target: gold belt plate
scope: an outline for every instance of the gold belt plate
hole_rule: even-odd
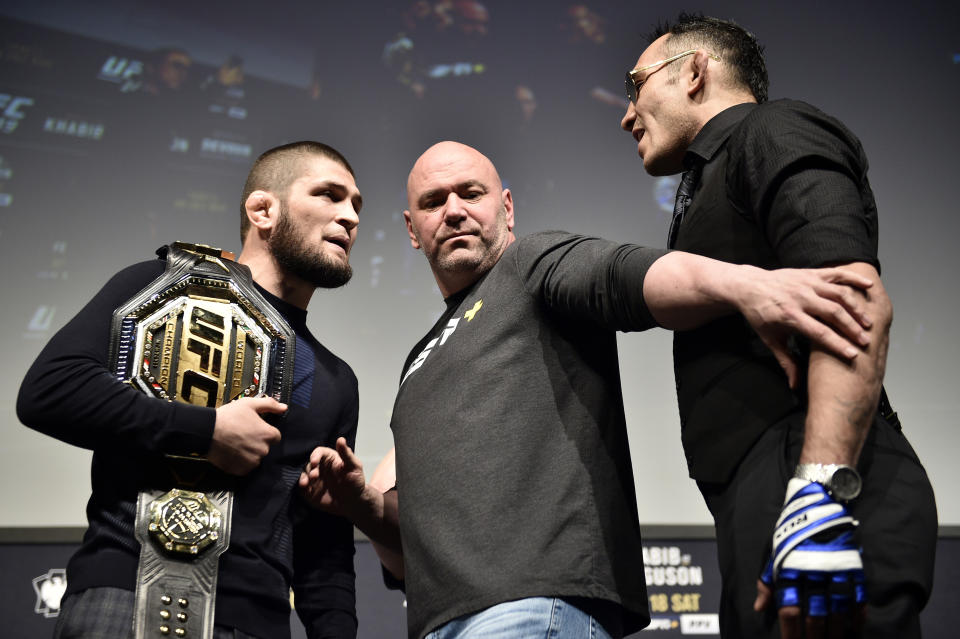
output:
[[[152,502],[150,506],[148,530],[155,542],[167,552],[188,557],[196,556],[208,547],[216,542],[220,535],[223,516],[221,512],[208,498],[205,493],[174,488]]]

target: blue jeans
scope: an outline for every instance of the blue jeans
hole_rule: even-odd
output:
[[[425,639],[532,639],[614,639],[597,619],[561,598],[533,597],[502,603],[478,612],[459,617],[426,634]]]

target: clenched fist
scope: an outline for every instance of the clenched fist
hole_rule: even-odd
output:
[[[281,414],[287,410],[287,406],[270,397],[256,397],[254,398],[242,398],[223,405],[216,409],[216,419],[213,437],[207,457],[211,464],[227,473],[234,475],[246,475],[258,466],[273,444],[281,440],[281,434],[279,430],[265,421],[260,415],[267,413]]]

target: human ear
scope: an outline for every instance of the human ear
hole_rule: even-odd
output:
[[[508,230],[512,232],[514,227],[514,208],[512,194],[509,189],[504,189],[502,193],[502,199]]]
[[[280,206],[279,199],[271,193],[263,190],[255,190],[249,194],[244,204],[245,211],[248,219],[253,227],[262,230],[266,230],[272,228],[276,223],[279,216]]]
[[[688,81],[687,92],[690,97],[704,89],[706,81],[706,72],[711,59],[709,54],[702,50],[698,50],[691,58],[690,66],[687,73],[686,77]]]
[[[404,210],[403,214],[404,216],[406,226],[411,243],[411,246],[415,249],[419,250],[421,246],[412,225],[411,214],[409,210]]]

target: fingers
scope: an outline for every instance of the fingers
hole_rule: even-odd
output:
[[[809,639],[825,639],[827,636],[827,616],[817,616],[809,615],[806,616],[804,625],[806,632],[805,638]]]
[[[872,322],[865,309],[866,304],[862,295],[849,286],[833,283],[828,285],[827,289],[817,291],[820,296],[829,299],[833,300],[842,306],[844,310],[848,313],[864,328],[870,329]]]
[[[786,339],[787,332],[798,332],[820,348],[842,359],[852,360],[872,342],[867,330],[872,322],[865,312],[869,305],[859,292],[836,280],[867,284],[870,280],[856,273],[832,269],[809,270],[801,269],[783,269],[769,272],[769,276],[758,280],[759,291],[751,289],[753,295],[746,298],[742,312],[772,350],[794,386],[796,378],[791,369],[795,366],[789,360]]]
[[[836,356],[852,361],[860,353],[860,349],[846,338],[811,316],[800,317],[797,327],[799,331],[817,345]]]
[[[804,618],[798,606],[785,606],[779,610],[778,615],[780,626],[782,639],[799,639],[803,638]],[[817,635],[808,635],[807,639],[811,639]]]
[[[336,449],[323,446],[316,447],[311,453],[309,459],[298,480],[303,495],[313,506],[334,514],[343,515],[354,503],[365,485],[362,474],[362,467],[359,460],[353,453],[344,438],[339,438],[335,444]]]
[[[341,461],[338,452],[327,447],[319,446],[312,451],[305,470],[310,478],[318,477],[321,472],[327,472],[333,469],[335,465]]]
[[[790,606],[779,609],[778,616],[782,639],[842,639],[861,636],[860,632],[865,615],[865,607],[843,613],[832,613],[828,615],[822,615],[804,614],[801,608],[797,606]],[[758,608],[755,602],[754,609],[759,612],[763,608]]]
[[[874,282],[871,278],[865,276],[852,270],[841,267],[832,267],[834,268],[823,269],[834,283],[850,286],[861,290],[865,290],[873,286]]]
[[[861,603],[856,608],[856,610],[853,614],[851,619],[854,636],[860,637],[866,621],[867,614],[866,603]]]
[[[343,461],[345,469],[349,472],[351,470],[362,469],[362,464],[357,456],[356,456],[343,437],[339,437],[336,443],[337,451]]]
[[[858,299],[842,300],[835,302],[828,301],[821,294],[821,300],[818,308],[813,309],[814,313],[825,320],[840,333],[865,348],[870,342],[869,336],[864,329],[871,327],[871,322],[863,310],[863,304]]]
[[[866,617],[865,595],[860,575],[841,573],[828,576],[821,573],[808,574],[798,579],[789,578],[778,580],[772,592],[770,587],[760,579],[757,584],[758,594],[754,604],[754,611],[761,612],[774,602],[780,607],[777,613],[782,639],[800,638],[809,639],[844,639],[859,636]]]
[[[268,425],[264,432],[264,440],[269,446],[278,442],[282,439],[282,435],[280,430],[273,426]],[[264,451],[264,456],[266,453]]]
[[[323,471],[330,453],[336,454],[331,449],[323,447],[317,447],[312,452],[308,461],[305,467],[301,472],[298,482],[307,497],[312,499],[321,496],[325,491],[325,474]]]
[[[847,629],[849,625],[847,622],[847,616],[841,613],[831,613],[826,619],[826,627],[823,635],[829,639],[843,639],[848,636]],[[859,637],[859,634],[853,635]]]
[[[869,329],[873,323],[865,311],[866,301],[847,286],[834,284],[826,281],[817,281],[825,275],[818,271],[814,271],[816,279],[809,292],[796,298],[799,307],[794,314],[798,328],[801,332],[819,343],[829,333],[834,332],[843,337],[852,346],[867,347],[870,343],[870,337],[865,329]],[[846,355],[841,351],[836,351],[836,355],[852,359],[856,354]]]

